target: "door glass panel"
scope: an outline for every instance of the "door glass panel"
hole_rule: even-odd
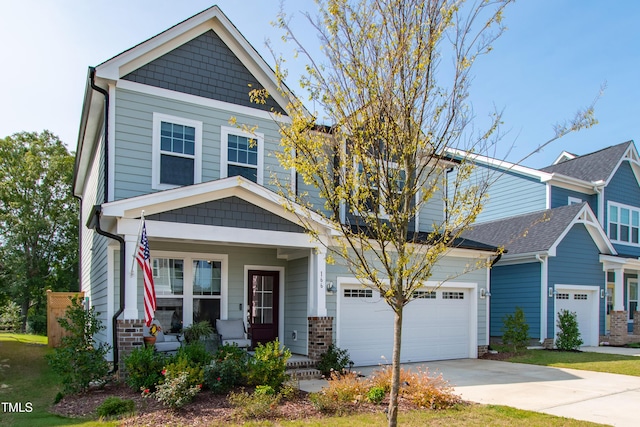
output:
[[[252,305],[252,324],[256,325],[273,323],[273,289],[274,285],[273,281],[273,277],[256,275],[253,277],[252,286],[253,290],[252,294],[253,298]]]

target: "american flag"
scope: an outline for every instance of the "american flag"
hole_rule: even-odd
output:
[[[146,226],[143,219],[143,223],[140,242],[136,256],[136,259],[142,270],[144,279],[144,296],[145,322],[147,326],[150,326],[153,319],[156,308],[156,297],[153,279],[153,276],[150,264],[150,255],[146,230]]]

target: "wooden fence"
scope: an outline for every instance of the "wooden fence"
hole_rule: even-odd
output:
[[[60,345],[62,337],[68,334],[67,331],[62,328],[58,322],[57,319],[64,316],[67,309],[71,304],[71,298],[77,296],[84,297],[84,292],[53,292],[49,290],[47,293],[47,329],[48,343],[49,347],[56,347]]]

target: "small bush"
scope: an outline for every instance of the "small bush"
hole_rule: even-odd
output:
[[[508,314],[503,317],[503,335],[502,340],[504,344],[510,348],[510,350],[517,353],[525,350],[529,342],[529,326],[526,320],[524,312],[521,307],[516,307],[514,315]]]
[[[0,328],[1,328],[10,332],[16,332],[20,331],[21,325],[21,310],[19,305],[12,301],[0,308]]]
[[[369,385],[365,380],[359,380],[357,372],[344,373],[332,372],[326,387],[319,392],[310,394],[309,397],[313,405],[322,412],[327,414],[344,415],[350,413],[354,406],[362,402],[366,396],[368,391]]]
[[[290,350],[281,347],[277,338],[275,341],[269,342],[264,345],[258,344],[253,357],[249,359],[247,377],[247,383],[254,386],[261,385],[269,385],[275,390],[279,390],[283,383],[287,380],[286,367],[286,362],[291,356]]]
[[[122,399],[118,397],[111,396],[104,400],[102,404],[98,406],[96,410],[99,417],[116,417],[121,415],[130,414],[134,412],[135,408],[135,404],[133,400],[129,399]]]
[[[155,351],[153,347],[141,347],[133,350],[129,355],[124,358],[124,362],[127,374],[125,381],[130,388],[136,391],[143,389],[155,390],[155,385],[163,380],[162,372],[165,361],[165,356],[161,353]]]
[[[92,382],[104,380],[109,372],[109,365],[105,358],[110,347],[103,343],[97,344],[93,337],[98,332],[104,329],[95,311],[95,306],[86,311],[79,296],[71,299],[71,304],[65,313],[65,317],[58,319],[58,323],[70,334],[62,338],[62,344],[47,356],[48,362],[54,372],[60,376],[63,386],[63,393],[78,393],[86,390]]]
[[[317,365],[317,369],[320,370],[325,377],[330,377],[332,371],[341,372],[351,363],[351,360],[348,351],[345,349],[341,349],[335,345],[331,344],[325,353],[321,354],[320,359]]]
[[[184,358],[188,360],[192,366],[201,366],[203,367],[211,363],[213,359],[213,355],[206,350],[204,343],[196,341],[180,347],[177,353],[177,358]]]
[[[367,393],[367,399],[372,403],[376,404],[380,404],[384,399],[386,395],[385,389],[383,387],[377,386],[372,386]]]
[[[163,382],[156,387],[156,391],[152,393],[147,390],[142,391],[143,397],[152,397],[159,401],[164,405],[174,409],[180,408],[192,400],[195,395],[200,391],[202,387],[201,383],[197,384],[193,384],[189,373],[185,371],[178,372],[172,371],[167,371]]]
[[[567,351],[578,350],[583,343],[580,333],[576,313],[565,310],[561,310],[558,316],[557,325],[559,331],[558,331],[556,339],[556,347],[560,350]]]
[[[245,384],[245,375],[247,370],[248,356],[247,352],[236,345],[225,345],[220,347],[213,357],[213,361],[204,369],[204,381],[206,386],[215,393],[224,394],[236,386]]]
[[[204,367],[195,365],[185,357],[178,357],[175,361],[165,366],[164,370],[162,372],[164,379],[161,383],[165,383],[173,378],[176,378],[183,373],[187,375],[186,379],[188,386],[197,386],[202,384],[204,379]]]
[[[228,400],[235,409],[235,414],[240,417],[246,419],[261,419],[273,417],[279,403],[281,399],[281,395],[276,393],[271,387],[267,386],[256,390],[254,393],[250,394],[246,392],[234,393],[230,393]]]

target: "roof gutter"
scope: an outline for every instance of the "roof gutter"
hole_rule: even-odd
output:
[[[95,77],[96,71],[95,67],[90,67],[90,84],[91,88],[102,94],[105,100],[104,121],[104,166],[104,203],[108,203],[108,193],[109,161],[108,150],[109,142],[109,116],[110,100],[108,91],[100,87],[95,84]]]
[[[101,213],[101,206],[96,204],[93,208],[92,213],[87,224],[88,229],[93,229],[100,235],[117,241],[120,245],[120,252],[119,305],[119,309],[114,314],[112,318],[113,361],[114,365],[110,373],[113,374],[118,371],[119,363],[119,359],[117,318],[122,314],[125,308],[125,265],[126,261],[125,252],[125,241],[121,236],[113,234],[101,229],[100,221]]]

